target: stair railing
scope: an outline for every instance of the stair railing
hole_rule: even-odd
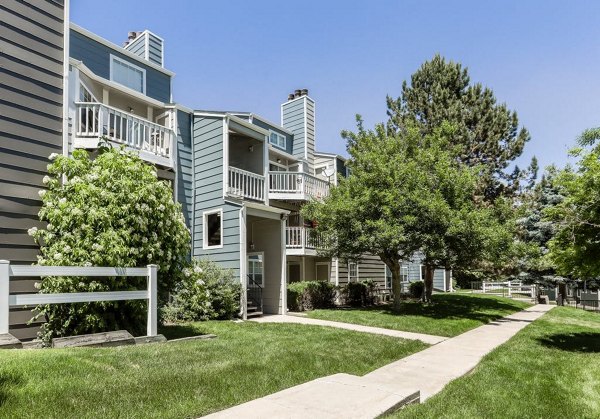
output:
[[[262,297],[263,291],[263,287],[253,279],[251,275],[247,275],[248,279],[247,297],[247,301],[252,301],[259,307],[259,311],[263,313],[263,302]]]

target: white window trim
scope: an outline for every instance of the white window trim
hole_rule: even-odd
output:
[[[247,258],[246,265],[247,265],[246,272],[247,275],[250,275],[249,269],[250,261],[250,257],[253,256],[261,256],[262,268],[262,279],[260,284],[258,284],[259,286],[264,287],[265,281],[265,262],[264,251],[261,251],[257,252],[251,252],[247,253],[246,260]],[[248,286],[252,285],[249,282]]]
[[[210,249],[216,249],[223,248],[224,237],[223,236],[223,226],[224,222],[223,217],[223,212],[222,208],[204,211],[202,215],[203,231],[203,249],[207,250]],[[220,226],[220,230],[221,244],[217,245],[209,246],[208,243],[208,235],[207,220],[207,216],[213,214],[217,214],[215,213],[219,213],[221,222]]]
[[[400,268],[400,274],[401,282],[404,283],[408,283],[410,282],[409,275],[409,266],[407,265],[401,265]],[[406,281],[402,281],[402,275],[404,269],[406,273]]]
[[[328,282],[332,281],[331,280],[331,263],[329,262],[315,262],[315,280],[318,281],[320,280],[317,277],[318,266],[327,266],[328,276],[329,277],[325,280]]]
[[[286,150],[287,148],[287,137],[284,135],[278,132],[271,130],[269,130],[269,144],[271,144],[276,147],[281,148],[279,149]],[[278,137],[283,138],[283,146],[280,145],[272,142],[271,140],[271,136],[272,134],[276,134]]]
[[[113,54],[110,54],[110,67],[109,76],[110,80],[124,87],[142,94],[146,95],[146,69],[138,66]],[[126,65],[136,69],[142,72],[143,83],[142,84],[142,91],[140,92],[127,86],[121,84],[114,80],[113,75],[113,63],[115,60]]]
[[[351,282],[351,277],[350,272],[351,274],[350,264],[355,264],[356,266],[356,277],[355,282],[358,282],[359,278],[360,278],[359,273],[359,265],[358,261],[349,261],[348,264],[348,282]]]

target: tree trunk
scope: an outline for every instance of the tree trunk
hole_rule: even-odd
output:
[[[401,307],[401,284],[400,269],[400,265],[399,261],[381,257],[382,261],[387,265],[391,272],[392,276],[392,282],[393,304],[393,311],[399,311]]]
[[[566,283],[559,283],[559,295],[563,297],[559,300],[561,304],[559,305],[564,305],[567,295],[567,287]]]
[[[424,302],[431,302],[431,300],[433,289],[433,279],[434,275],[435,267],[430,265],[426,265],[425,274],[424,288],[423,299]]]

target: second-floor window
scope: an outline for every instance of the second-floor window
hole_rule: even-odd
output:
[[[110,78],[111,80],[130,88],[144,94],[146,90],[146,73],[144,69],[130,63],[115,56],[111,55],[110,72]]]
[[[286,147],[286,137],[283,135],[276,132],[271,131],[270,133],[269,140],[270,143],[280,148],[285,149]]]

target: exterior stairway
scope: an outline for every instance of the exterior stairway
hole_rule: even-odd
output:
[[[249,300],[248,299],[247,306],[247,318],[251,318],[260,317],[264,314],[263,313],[258,305],[253,302],[255,301]]]

